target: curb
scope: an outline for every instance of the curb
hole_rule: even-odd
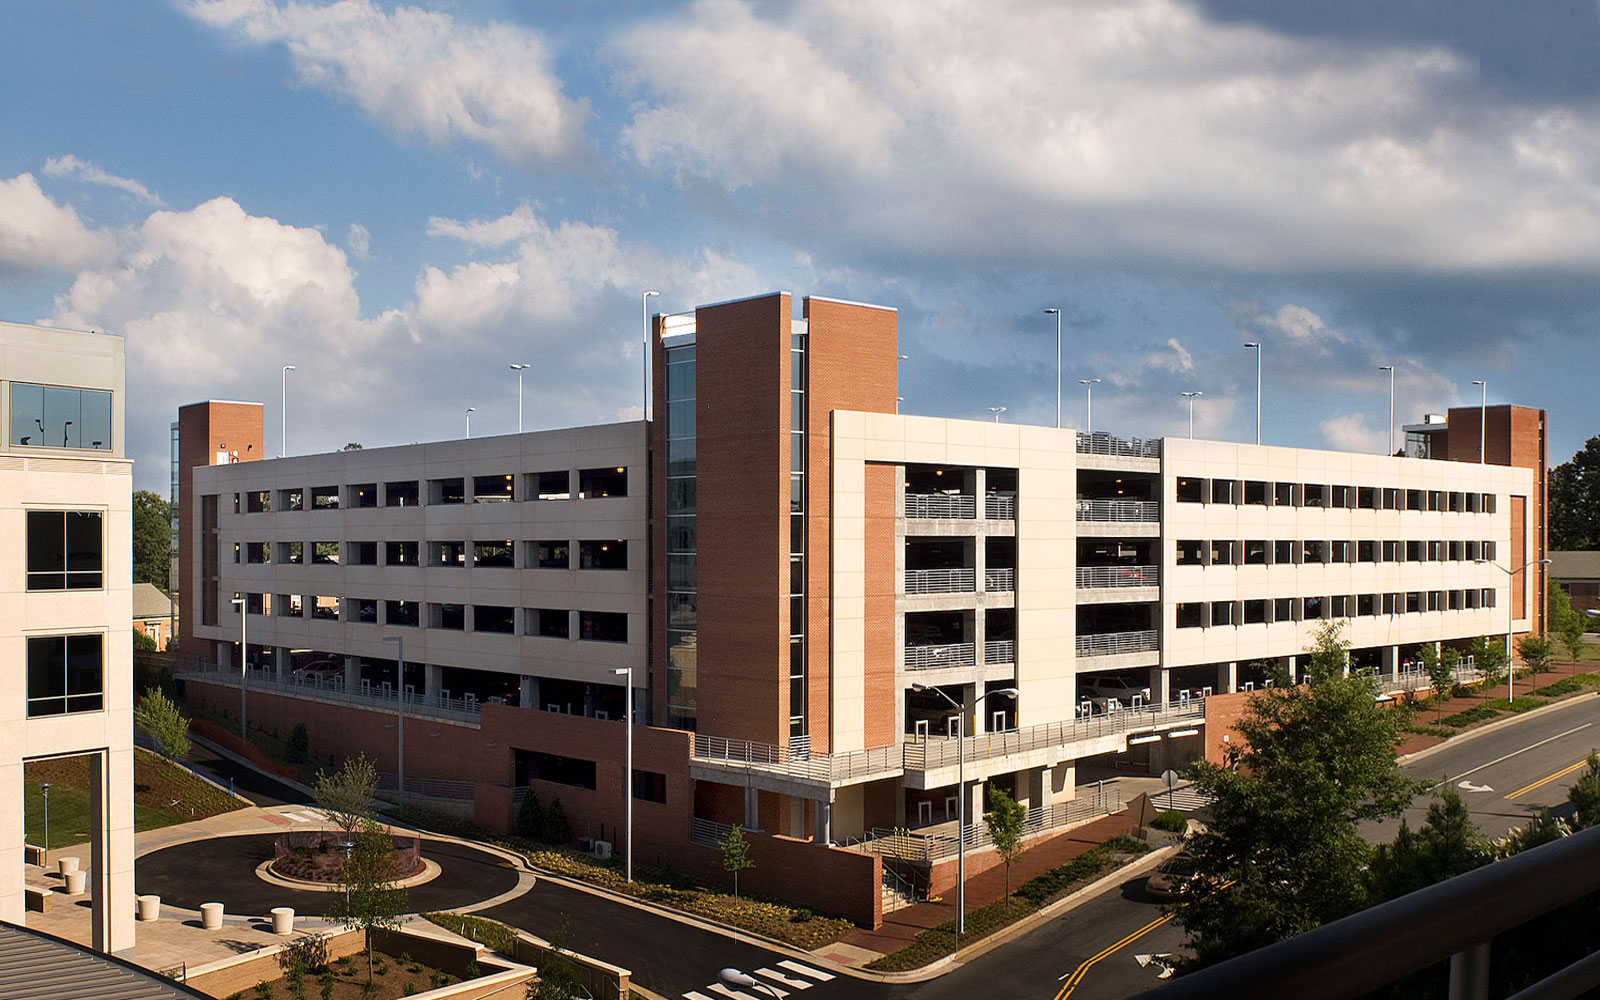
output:
[[[1515,714],[1507,718],[1495,720],[1446,739],[1442,742],[1407,755],[1400,756],[1397,760],[1402,764],[1410,764],[1424,759],[1446,748],[1454,747],[1480,736],[1507,728],[1524,720],[1542,716],[1600,696],[1600,691],[1593,691],[1567,698],[1521,713]]]
[[[263,776],[276,781],[309,797],[315,796],[313,789],[296,780],[264,770],[240,755],[203,737],[191,734],[190,741],[199,745],[238,765],[249,769]],[[235,792],[236,797],[244,798]]]

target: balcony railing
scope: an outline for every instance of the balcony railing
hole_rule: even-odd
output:
[[[1015,496],[995,493],[986,494],[985,507],[986,518],[992,520],[1016,520],[1017,500]]]
[[[985,591],[1002,593],[1015,591],[1015,568],[998,567],[985,569]]]
[[[971,519],[976,517],[976,500],[972,495],[939,493],[927,494],[906,493],[905,498],[906,517],[913,519]]]
[[[1015,640],[1005,639],[1007,640],[990,640],[985,642],[985,663],[989,665],[1007,664],[1015,662]]]
[[[1160,522],[1160,503],[1155,501],[1100,499],[1081,499],[1077,500],[1076,520],[1080,521],[1101,522]]]
[[[905,591],[909,594],[938,594],[973,593],[976,587],[974,568],[946,568],[944,569],[909,569],[905,571]]]
[[[975,643],[954,643],[956,644],[905,646],[905,667],[909,670],[922,670],[961,667],[969,667],[975,665]]]
[[[791,746],[788,750],[778,746],[754,741],[732,739],[696,734],[691,757],[696,760],[752,768],[760,771],[820,782],[850,781],[899,774],[903,768],[901,747],[897,745],[836,754],[811,754],[808,747]]]
[[[321,700],[394,711],[398,700],[396,692],[388,685],[375,686],[365,685],[359,690],[346,690],[341,675],[286,675],[281,678],[269,670],[253,669],[248,682],[249,688],[301,695]],[[483,703],[470,694],[456,698],[407,691],[404,708],[409,713],[475,724],[479,722]],[[174,676],[234,687],[241,685],[237,669],[220,670],[217,665],[200,661],[180,661],[174,668]]]
[[[1113,655],[1154,651],[1159,648],[1159,633],[1154,630],[1083,635],[1076,636],[1076,654],[1081,657]]]
[[[1144,566],[1118,565],[1114,566],[1079,566],[1076,571],[1078,588],[1092,589],[1101,588],[1152,587],[1159,585],[1159,566]]]
[[[981,734],[961,740],[967,762],[978,761],[1050,747],[1058,747],[1104,735],[1153,728],[1163,723],[1204,718],[1204,699],[1185,699],[1160,706],[1147,706],[1002,732]],[[922,771],[945,767],[956,767],[961,752],[956,738],[930,737],[924,740],[904,744],[906,771]]]
[[[1097,432],[1090,434],[1079,432],[1077,436],[1076,451],[1081,454],[1139,458],[1159,458],[1161,453],[1161,439],[1146,440],[1135,438],[1125,440],[1117,438],[1105,432]]]

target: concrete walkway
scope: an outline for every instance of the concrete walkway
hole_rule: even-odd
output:
[[[1508,684],[1502,683],[1489,690],[1486,696],[1482,690],[1474,690],[1468,695],[1451,698],[1437,705],[1429,705],[1417,713],[1415,722],[1422,725],[1434,725],[1437,719],[1481,705],[1486,701],[1507,696]],[[1520,696],[1578,673],[1600,672],[1600,663],[1584,663],[1569,661],[1558,661],[1553,663],[1550,669],[1531,677],[1519,677],[1516,681],[1516,690]],[[1403,757],[1445,742],[1450,738],[1420,733],[1407,733],[1396,752]],[[1460,732],[1469,732],[1473,726]]]

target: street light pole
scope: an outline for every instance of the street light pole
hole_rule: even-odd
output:
[[[1000,421],[1000,415],[1008,409],[1004,406],[999,406],[997,407],[989,407],[990,412],[994,415],[994,421],[999,424]]]
[[[1487,380],[1475,380],[1471,383],[1482,387],[1482,401],[1480,407],[1480,438],[1479,461],[1481,465],[1486,463],[1485,443],[1486,439],[1486,416]]]
[[[1378,371],[1388,371],[1390,376],[1389,399],[1388,444],[1388,455],[1393,456],[1395,450],[1393,446],[1394,442],[1394,434],[1395,373],[1393,365],[1378,366]]]
[[[1198,391],[1190,391],[1188,392],[1182,392],[1181,396],[1187,399],[1189,404],[1189,437],[1192,441],[1194,437],[1194,407],[1195,399],[1202,396],[1204,392]]]
[[[1081,379],[1078,381],[1086,387],[1086,401],[1087,405],[1086,420],[1086,431],[1092,440],[1093,427],[1092,414],[1092,385],[1102,381],[1098,378],[1091,379]]]
[[[470,414],[475,411],[475,407],[467,407],[465,411],[465,437],[470,440]]]
[[[1262,342],[1251,342],[1244,345],[1245,349],[1253,349],[1256,353],[1257,363],[1256,367],[1257,381],[1256,404],[1256,437],[1255,442],[1258,446],[1261,442],[1261,431],[1262,365],[1261,361],[1262,347]]]
[[[50,843],[49,836],[49,793],[52,786],[52,782],[43,782],[42,787],[44,802],[44,842],[42,850],[41,861],[43,867],[48,867],[48,855]]]
[[[295,365],[287,365],[282,368],[281,374],[280,397],[280,429],[281,433],[280,450],[280,457],[287,457],[286,434],[286,380],[288,372],[297,370]]]
[[[625,854],[625,878],[628,883],[632,883],[633,784],[633,667],[613,669],[613,674],[626,677],[625,701],[626,752],[625,761],[625,813],[626,821],[624,850]]]
[[[518,409],[517,431],[520,435],[523,431],[523,372],[531,365],[520,363],[513,363],[507,367],[517,373],[518,395]]]
[[[648,301],[651,296],[658,296],[662,293],[658,290],[645,290],[641,297],[644,326],[644,333],[642,357],[642,369],[643,419],[649,419],[650,408],[649,389],[649,379],[651,332],[648,309]]]
[[[246,719],[248,676],[248,654],[246,600],[244,596],[231,599],[231,603],[239,608],[241,635],[241,650],[240,659],[241,681],[241,721],[240,726],[241,738],[248,741]]]
[[[1508,589],[1507,614],[1508,618],[1508,629],[1506,635],[1506,648],[1508,676],[1508,703],[1514,703],[1514,659],[1512,651],[1513,618],[1514,601],[1510,600],[1510,594]],[[1479,558],[1474,562],[1481,565],[1491,565],[1508,575],[1508,583],[1513,580],[1517,574],[1525,572],[1531,566],[1548,565],[1553,561],[1548,557],[1524,565],[1514,570],[1508,569],[1493,561]]]
[[[404,732],[404,710],[405,694],[403,644],[403,636],[390,636],[382,638],[382,642],[393,642],[397,644],[397,669],[396,674],[397,706],[397,790],[403,806],[405,797],[404,780],[404,749],[405,745]]]
[[[1053,314],[1056,318],[1057,333],[1056,342],[1057,391],[1056,408],[1056,426],[1058,430],[1062,425],[1062,327],[1061,310],[1056,307],[1044,309],[1045,315]]]
[[[899,367],[898,363],[902,361],[907,360],[909,356],[901,354],[896,357],[897,362],[896,375],[896,389],[898,392],[899,372]],[[900,414],[900,405],[904,398],[898,395],[896,397],[896,406],[895,410],[896,414]]]

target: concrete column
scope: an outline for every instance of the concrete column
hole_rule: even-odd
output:
[[[978,731],[982,731],[982,727],[977,722],[977,713],[982,707],[977,698],[978,685],[982,682],[975,682],[963,687],[963,714],[961,720],[961,732],[963,736],[969,736]]]
[[[1042,766],[1025,770],[1020,774],[1018,801],[1027,808],[1038,808],[1049,804],[1051,788],[1050,768]]]
[[[746,786],[745,791],[745,811],[743,827],[747,830],[759,830],[759,790],[752,786]]]
[[[91,846],[89,859],[91,902],[92,948],[127,958],[133,957],[135,946],[134,874],[134,825],[131,793],[134,779],[132,750],[128,748],[91,754],[90,793]]]
[[[1293,656],[1285,656],[1278,659],[1284,671],[1289,675],[1291,682],[1296,682],[1300,679],[1296,674]]]
[[[15,804],[12,808],[0,810],[0,872],[6,873],[0,879],[0,920],[19,925],[25,924],[24,867],[24,812],[20,805],[24,800],[24,768],[19,756],[14,756],[0,767],[0,800]],[[40,794],[35,788],[32,794]]]
[[[360,657],[348,655],[344,657],[344,666],[345,688],[347,692],[359,693],[361,687],[360,664]]]
[[[1044,798],[1043,805],[1049,805],[1056,802],[1070,800],[1076,797],[1075,784],[1075,762],[1065,761],[1047,769],[1047,779],[1044,784]]]
[[[1398,676],[1400,658],[1399,657],[1399,645],[1387,645],[1381,648],[1381,661],[1380,672],[1392,679]]]
[[[1170,676],[1167,670],[1160,666],[1150,668],[1149,682],[1150,692],[1149,703],[1157,705],[1165,705],[1170,699]]]
[[[832,794],[831,789],[826,797],[820,797],[815,800],[815,813],[816,821],[814,838],[817,844],[825,845],[831,842],[831,822]]]
[[[523,675],[519,680],[519,702],[521,707],[527,709],[542,709],[540,702],[540,677]],[[430,665],[429,688],[431,694],[436,690],[438,681],[433,671],[441,669]]]
[[[273,666],[275,677],[281,684],[291,672],[289,665],[289,653],[287,647],[279,646],[275,649]]]
[[[1232,693],[1237,685],[1237,672],[1238,664],[1236,660],[1217,664],[1217,676],[1214,691],[1219,694]]]
[[[984,782],[980,780],[969,780],[967,784],[967,821],[969,825],[981,825],[983,815],[987,807]]]

